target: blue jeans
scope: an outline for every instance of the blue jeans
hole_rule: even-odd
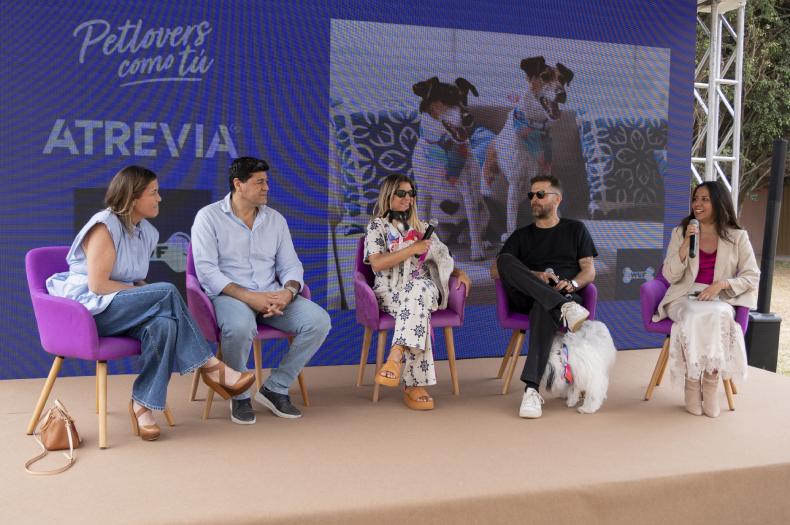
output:
[[[213,355],[211,349],[193,321],[176,287],[170,283],[157,283],[124,290],[118,293],[104,311],[94,316],[99,336],[126,336],[141,340],[141,371],[133,385],[132,398],[141,405],[153,410],[165,410],[168,383],[172,372],[187,374],[204,365]]]
[[[257,335],[258,322],[268,325],[285,332],[295,334],[293,342],[277,368],[272,371],[264,386],[271,391],[287,395],[290,386],[303,368],[322,345],[331,327],[331,321],[327,312],[317,304],[300,296],[285,308],[283,315],[266,318],[259,316],[245,303],[227,295],[220,295],[212,298],[221,335],[221,342],[223,361],[229,366],[241,372],[246,371],[252,341]],[[239,399],[250,398],[250,393],[246,392],[234,398]]]

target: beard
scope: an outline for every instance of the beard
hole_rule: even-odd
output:
[[[535,219],[544,219],[550,217],[552,211],[551,207],[539,205],[535,206],[532,206],[532,214]]]

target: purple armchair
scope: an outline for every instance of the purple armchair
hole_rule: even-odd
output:
[[[640,299],[641,313],[644,326],[648,332],[664,334],[666,335],[662,348],[644,397],[645,401],[650,400],[655,387],[660,385],[669,360],[669,338],[673,322],[668,317],[658,322],[653,322],[652,317],[670,285],[661,272],[656,278],[641,285],[640,290]],[[737,306],[735,310],[735,320],[741,327],[745,335],[748,325],[749,311],[747,307]],[[730,410],[734,410],[733,394],[737,394],[736,384],[730,379],[725,379],[723,383]]]
[[[392,316],[380,310],[373,289],[374,275],[370,266],[364,263],[364,251],[365,237],[363,236],[358,243],[355,262],[356,266],[354,281],[356,317],[358,323],[365,328],[356,385],[361,387],[373,332],[377,330],[378,334],[375,374],[378,374],[383,362],[388,330],[395,328],[395,321]],[[452,328],[463,324],[466,295],[465,287],[456,290],[457,280],[451,276],[449,286],[449,295],[447,308],[433,312],[431,316],[431,328],[444,328],[444,332],[452,383],[453,393],[458,396],[460,392],[456,369],[454,342]],[[373,402],[378,402],[380,385],[374,383]]]
[[[222,356],[220,330],[217,323],[213,304],[202,288],[197,277],[192,251],[190,245],[187,252],[186,285],[188,308],[202,333],[209,343],[217,343],[217,358],[221,360]],[[295,336],[267,325],[259,324],[257,335],[253,342],[253,352],[255,367],[256,389],[260,389],[262,382],[262,341],[267,340],[287,339],[291,340]],[[309,398],[302,371],[299,373],[298,380],[304,406],[309,406]],[[212,407],[214,395],[213,390],[209,389],[205,403],[202,418],[207,419]],[[198,385],[198,372],[193,377],[189,400],[194,401]],[[302,296],[307,299],[311,298],[309,287],[305,284],[301,292]]]
[[[107,448],[107,361],[140,354],[141,349],[139,340],[125,337],[99,337],[93,317],[83,305],[73,300],[49,295],[46,288],[46,280],[53,274],[68,270],[66,256],[69,250],[69,246],[50,246],[30,250],[26,255],[25,261],[28,286],[42,346],[45,351],[56,356],[27,428],[27,434],[33,433],[65,358],[72,358],[96,361],[96,410],[99,417],[99,448]],[[165,413],[169,426],[173,425],[172,415],[167,407]]]
[[[512,330],[512,334],[498,373],[497,378],[502,378],[510,360],[510,366],[507,372],[502,391],[503,395],[507,394],[523,344],[526,332],[530,326],[528,315],[514,311],[510,308],[504,285],[500,279],[495,279],[497,303],[496,308],[496,313],[499,323],[503,328]],[[590,313],[589,319],[594,320],[596,315],[597,297],[597,289],[593,282],[579,291],[584,306]]]

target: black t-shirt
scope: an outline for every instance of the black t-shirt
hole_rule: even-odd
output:
[[[508,253],[514,255],[532,271],[544,271],[549,267],[562,279],[572,280],[580,271],[578,260],[590,256],[594,257],[598,255],[593,241],[583,222],[571,219],[561,218],[556,226],[549,228],[539,228],[534,223],[515,231],[507,240],[501,250],[499,254]]]

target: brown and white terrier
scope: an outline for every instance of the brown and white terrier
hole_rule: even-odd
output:
[[[548,130],[550,123],[559,119],[561,115],[560,105],[567,101],[566,88],[575,75],[560,62],[553,66],[547,64],[543,56],[524,58],[519,65],[526,75],[527,88],[524,94],[513,99],[515,107],[509,114],[505,125],[487,149],[483,172],[484,179],[483,194],[506,204],[507,214],[507,229],[502,236],[503,242],[516,230],[519,206],[526,198],[532,176],[551,173],[551,146]]]

